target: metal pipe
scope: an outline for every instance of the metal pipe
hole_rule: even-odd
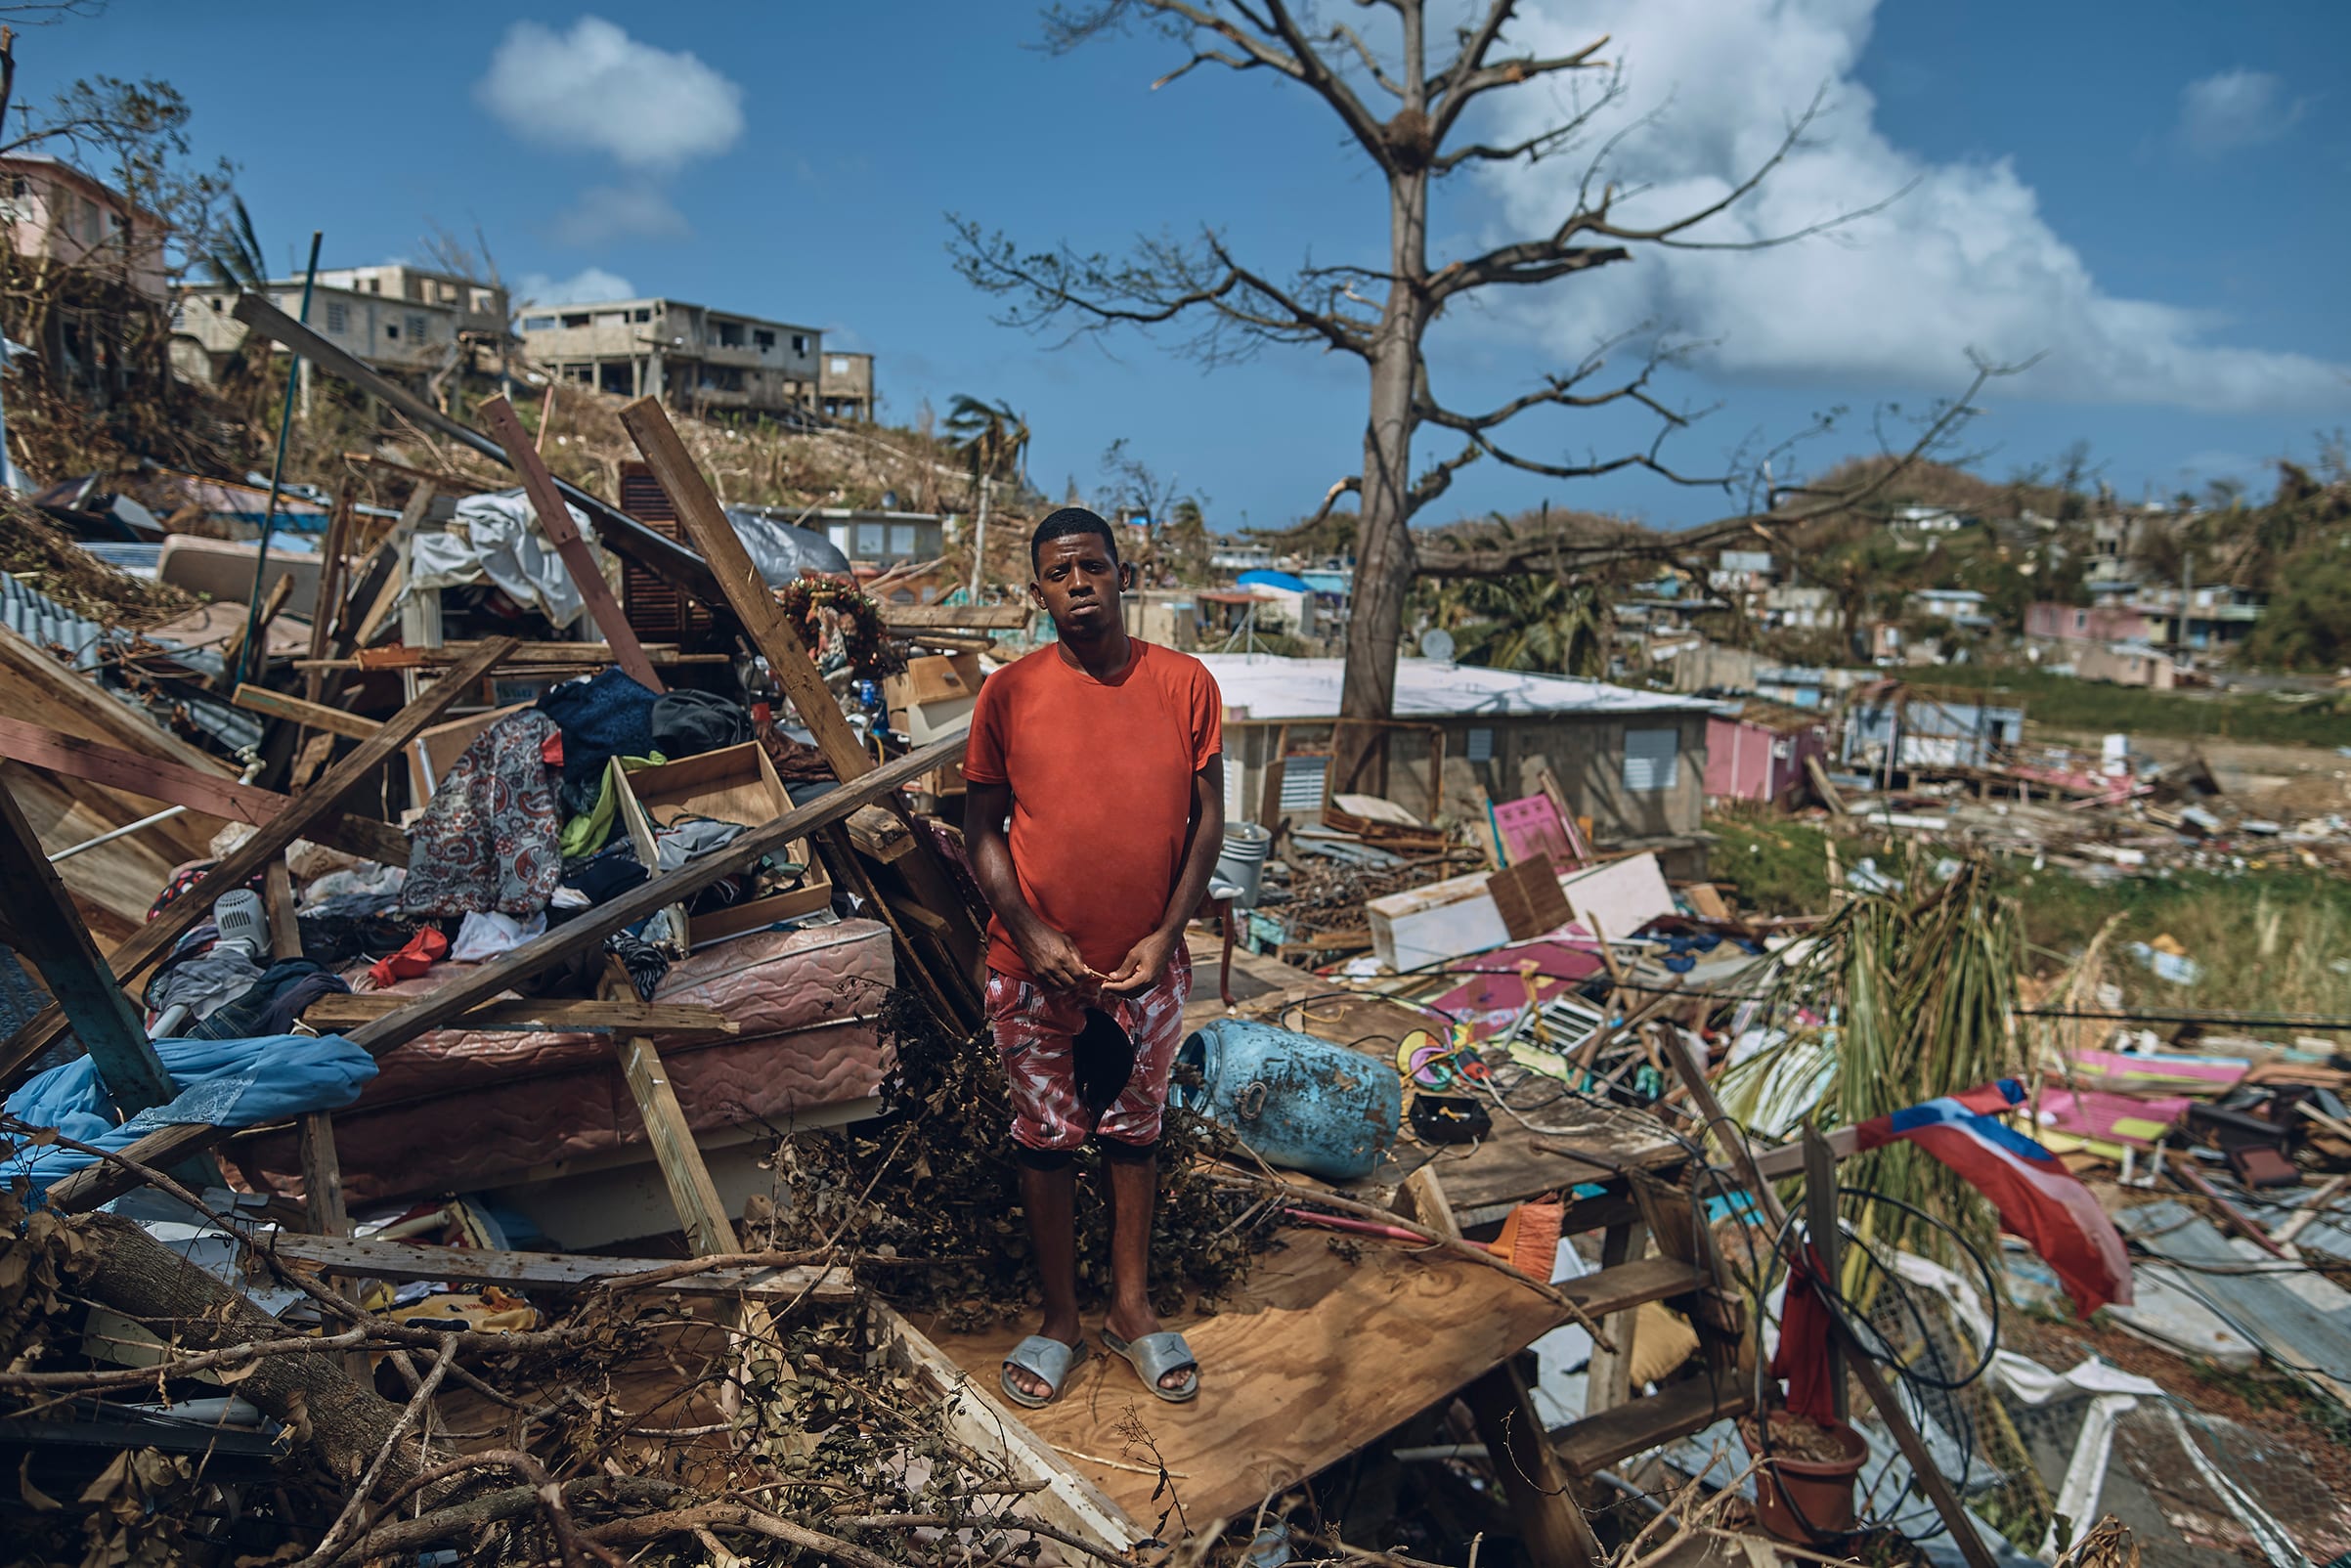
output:
[[[280,497],[292,414],[304,358],[297,349],[292,353],[282,414],[265,517],[260,539],[244,634],[232,685],[243,681],[253,664],[253,654],[267,564],[267,554]],[[300,305],[298,320],[306,324],[316,281],[323,232],[314,230]]]
[[[181,815],[189,808],[184,806],[174,806],[138,820],[80,843],[47,856],[49,863],[55,864],[82,852]],[[250,784],[258,775],[263,765],[259,759],[249,760],[239,782]]]

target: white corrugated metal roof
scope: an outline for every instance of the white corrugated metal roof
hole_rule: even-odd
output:
[[[1703,712],[1715,706],[1701,699],[1623,687],[1599,681],[1417,659],[1403,659],[1398,662],[1394,707],[1396,718],[1433,718],[1557,713],[1646,713],[1680,710]],[[1316,719],[1338,716],[1344,662],[1334,658],[1294,659],[1270,655],[1204,654],[1197,656],[1215,677],[1227,707],[1245,708],[1251,719]]]

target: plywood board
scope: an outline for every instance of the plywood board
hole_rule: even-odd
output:
[[[1321,1233],[1291,1232],[1284,1248],[1264,1258],[1241,1296],[1214,1316],[1175,1319],[1202,1366],[1201,1393],[1191,1405],[1171,1405],[1152,1397],[1128,1364],[1099,1349],[1073,1372],[1061,1400],[1022,1418],[1147,1529],[1168,1511],[1168,1498],[1154,1499],[1163,1463],[1185,1517],[1196,1524],[1254,1510],[1266,1497],[1345,1457],[1492,1369],[1565,1319],[1549,1302],[1492,1270],[1374,1242],[1352,1264],[1333,1252]],[[918,1319],[917,1324],[966,1372],[992,1389],[1003,1358],[1034,1325],[1020,1322],[980,1334],[948,1334]]]
[[[1620,939],[1635,934],[1651,920],[1676,913],[1673,895],[1654,853],[1643,852],[1575,873],[1562,881],[1567,898],[1577,920],[1589,931],[1603,931],[1609,938]]]

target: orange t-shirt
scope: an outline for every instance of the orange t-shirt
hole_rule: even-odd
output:
[[[1195,775],[1221,753],[1221,697],[1212,675],[1196,658],[1135,638],[1127,668],[1112,681],[1097,680],[1049,645],[988,675],[978,695],[963,770],[971,782],[1009,785],[1013,797],[1009,845],[1021,892],[1044,922],[1072,938],[1089,967],[1108,974],[1160,922],[1181,871],[1189,844]],[[990,967],[1021,980],[1032,980],[1000,918],[990,922]]]

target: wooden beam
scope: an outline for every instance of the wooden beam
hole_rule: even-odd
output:
[[[265,669],[268,661],[267,642],[268,629],[290,598],[293,587],[292,574],[288,571],[276,579],[268,589],[253,626],[253,635],[260,639],[261,653],[252,668],[258,675]],[[222,689],[235,678],[242,663],[246,627],[240,623],[232,632],[222,649],[223,667],[211,682],[215,690]]]
[[[230,701],[239,709],[288,720],[312,728],[358,739],[368,739],[382,727],[380,721],[343,710],[248,683],[239,683]]]
[[[348,1037],[378,1056],[420,1033],[446,1024],[518,981],[691,894],[877,800],[942,763],[960,761],[968,737],[959,734],[904,756],[742,835],[724,847],[649,880],[574,917],[566,923],[394,1013],[350,1032]]]
[[[625,1079],[646,1128],[647,1137],[686,1239],[689,1251],[698,1257],[740,1250],[729,1219],[664,1066],[651,1039],[633,1035],[621,1042],[620,1053]]]
[[[251,836],[117,948],[111,958],[115,978],[128,981],[160,957],[185,932],[200,920],[221,893],[243,885],[343,797],[369,778],[417,732],[432,722],[501,658],[511,639],[500,639],[484,646],[474,659],[435,683],[338,762],[310,791],[256,827]],[[28,1024],[10,1047],[11,1054],[30,1043],[36,1052],[64,1029],[64,1015],[52,1006]]]
[[[1070,1467],[1058,1453],[991,1393],[969,1375],[901,1315],[882,1301],[869,1299],[870,1321],[888,1358],[909,1373],[922,1399],[936,1407],[951,1436],[1001,1466],[1016,1480],[1040,1487],[1020,1500],[1018,1507],[1118,1557],[1143,1542],[1146,1532],[1093,1482]],[[1007,1520],[1004,1528],[1017,1531],[1018,1522]]]
[[[1809,1120],[1803,1124],[1801,1142],[1806,1177],[1805,1204],[1807,1235],[1821,1270],[1824,1291],[1841,1290],[1842,1250],[1835,1155]],[[1848,1385],[1848,1359],[1842,1343],[1833,1337],[1827,1351],[1835,1418],[1842,1423],[1850,1420],[1850,1395]]]
[[[893,632],[937,630],[1006,631],[1026,628],[1036,611],[1026,604],[1007,605],[893,605],[883,608],[886,628]]]
[[[142,1178],[111,1162],[101,1160],[52,1184],[43,1196],[46,1205],[64,1213],[87,1212],[145,1184]],[[205,1123],[175,1123],[145,1135],[119,1152],[124,1157],[153,1169],[170,1170],[207,1151],[228,1136],[228,1130]]]
[[[395,408],[424,427],[438,431],[503,465],[508,460],[501,445],[432,407],[404,387],[383,376],[312,328],[280,310],[262,294],[241,293],[233,312],[237,320]],[[695,553],[577,487],[557,479],[556,488],[566,501],[581,507],[593,521],[599,542],[704,602],[716,606],[723,601],[708,566]]]
[[[6,921],[8,942],[33,964],[58,1001],[43,1012],[68,1019],[119,1112],[126,1117],[172,1099],[177,1090],[146,1033],[142,1018],[103,960],[57,872],[44,855],[35,833],[7,785],[0,782],[0,917]]]
[[[279,1259],[339,1275],[400,1283],[426,1281],[498,1285],[512,1290],[573,1294],[607,1287],[628,1289],[628,1277],[675,1266],[675,1260],[450,1247],[347,1238],[327,1238],[281,1232],[260,1245]],[[854,1299],[857,1288],[846,1268],[731,1266],[681,1276],[643,1288],[686,1294],[749,1294],[789,1299],[806,1291],[817,1302],[840,1303]]]
[[[624,406],[619,417],[673,504],[683,527],[715,574],[718,588],[759,652],[840,779],[848,783],[875,766],[812,662],[799,633],[743,545],[733,526],[656,398],[644,398]]]
[[[265,824],[290,806],[293,799],[218,773],[207,772],[0,717],[0,756],[46,770],[256,827]],[[411,856],[407,836],[394,826],[369,817],[336,812],[313,820],[303,831],[303,837],[384,864],[406,866]]]
[[[695,1004],[646,1004],[632,998],[595,999],[502,999],[486,1002],[464,1013],[450,1025],[470,1030],[558,1030],[674,1036],[724,1036],[739,1033],[742,1024],[718,1009]],[[410,995],[376,992],[324,995],[304,1010],[304,1021],[319,1028],[341,1031],[387,1017],[414,1002]]]
[[[345,1204],[331,1111],[306,1111],[299,1119],[298,1149],[303,1177],[303,1198],[307,1222],[312,1233],[327,1236],[348,1235],[351,1226]],[[265,869],[265,894],[273,958],[282,961],[303,956],[289,866],[282,854]]]
[[[544,531],[554,545],[597,628],[602,632],[617,663],[626,674],[656,694],[665,691],[594,558],[572,522],[569,508],[546,465],[504,396],[494,396],[481,405],[479,414],[521,479]]]
[[[1763,1178],[1774,1180],[1805,1173],[1807,1168],[1805,1143],[1799,1141],[1755,1154],[1756,1168]],[[1839,1160],[1852,1156],[1856,1153],[1857,1131],[1851,1127],[1840,1127],[1820,1135],[1833,1158]]]

